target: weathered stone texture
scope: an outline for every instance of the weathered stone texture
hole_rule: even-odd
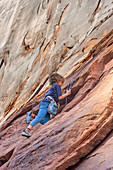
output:
[[[73,170],[71,169],[75,170],[73,169],[80,170],[87,170],[85,169],[89,170],[96,169],[100,170],[103,169],[108,169],[112,170],[113,168],[113,146],[112,148],[113,144],[113,133],[110,134],[112,135],[109,135],[105,141],[101,144],[102,145],[98,147],[100,148],[98,148],[88,156],[86,158],[78,167],[74,167],[70,169]]]

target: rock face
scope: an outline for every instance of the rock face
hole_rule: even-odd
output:
[[[104,169],[110,169],[112,170],[113,168],[113,151],[111,147],[113,144],[113,131],[110,136],[109,134],[109,138],[108,136],[107,139],[103,142],[101,146],[98,147],[100,148],[98,148],[91,154],[87,157],[86,158],[79,166],[75,168],[73,166],[73,169],[79,170],[94,169],[99,169],[99,170],[103,169],[104,166]],[[96,161],[96,165],[95,163]]]
[[[13,1],[2,0],[0,3],[1,16],[0,14],[0,38],[1,42],[0,49],[0,113],[1,118],[0,137],[0,168],[5,170],[8,169],[34,169],[57,169],[61,170],[69,168],[76,169],[88,169],[95,168],[94,162],[98,160],[97,169],[108,169],[113,167],[113,163],[112,159],[107,160],[107,156],[102,157],[100,153],[106,154],[106,145],[109,145],[109,156],[112,156],[112,146],[108,143],[113,141],[111,132],[113,128],[113,32],[112,28],[113,16],[113,1],[86,1],[79,0],[75,1],[48,0],[20,1]],[[65,89],[73,78],[72,94],[67,99],[67,106],[65,99],[60,101],[61,106],[56,117],[44,125],[38,125],[31,131],[32,136],[29,140],[21,136],[22,130],[26,128],[26,112],[31,110],[37,115],[38,109],[39,102],[44,98],[44,93],[48,87],[48,75],[54,71],[60,73],[67,79],[62,88],[62,93],[64,93]],[[101,146],[99,145],[109,133],[110,135],[109,140]],[[31,100],[30,99],[35,91],[37,91],[37,95]],[[86,160],[84,160],[81,164],[77,164],[86,156]],[[91,153],[98,145],[99,147],[94,153]],[[101,161],[99,163],[99,157]]]

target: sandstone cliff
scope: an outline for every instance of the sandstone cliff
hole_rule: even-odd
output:
[[[113,150],[112,145],[113,139],[112,135],[113,123],[113,32],[112,28],[113,18],[113,0],[98,0],[86,1],[78,0],[74,1],[50,0],[29,0],[25,1],[1,0],[0,5],[0,55],[0,128],[0,165],[2,169],[64,169],[68,168],[75,169],[108,169],[113,167]],[[62,88],[62,93],[73,78],[74,78],[72,93],[68,98],[66,106],[64,100],[60,101],[61,106],[56,117],[44,125],[38,125],[33,129],[31,139],[26,139],[21,136],[22,130],[26,128],[25,120],[26,118],[26,112],[31,110],[37,114],[38,110],[38,105],[48,87],[48,77],[50,73],[56,71],[67,78]],[[105,138],[109,133],[110,135],[99,148],[93,151]],[[29,101],[35,91],[38,93]],[[80,164],[78,163],[86,156],[85,160]],[[109,146],[107,151],[105,146]]]

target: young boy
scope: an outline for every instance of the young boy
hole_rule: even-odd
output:
[[[30,137],[31,135],[30,136],[30,131],[37,123],[41,123],[42,125],[49,121],[50,119],[50,115],[47,111],[50,103],[51,101],[51,97],[58,105],[59,100],[60,100],[66,97],[71,94],[71,90],[67,91],[66,93],[62,95],[61,90],[61,86],[62,86],[64,82],[64,78],[59,74],[55,73],[50,76],[49,81],[50,85],[52,85],[47,92],[46,91],[45,98],[40,102],[39,106],[39,110],[38,114],[35,119],[31,121],[31,122],[27,128],[27,129],[22,132],[22,136]],[[33,116],[34,118],[34,116],[31,112],[27,112],[26,124],[27,123],[28,123]]]

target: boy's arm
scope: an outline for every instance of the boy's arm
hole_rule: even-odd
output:
[[[66,97],[71,94],[71,90],[68,91],[64,94],[60,96],[59,95],[59,100],[60,100]]]

